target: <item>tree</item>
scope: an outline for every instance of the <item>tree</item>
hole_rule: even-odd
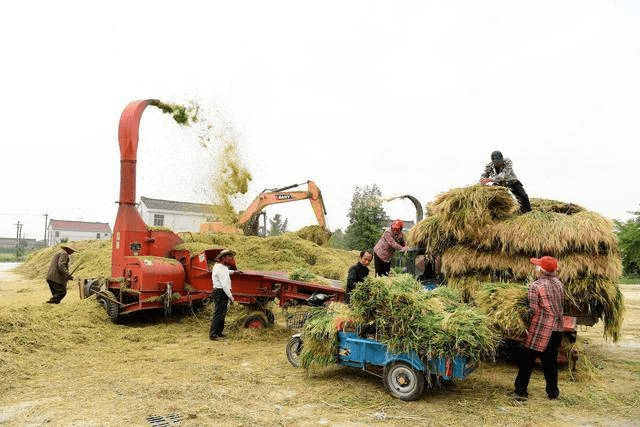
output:
[[[622,253],[623,270],[625,275],[640,275],[640,212],[632,212],[636,217],[624,222],[615,221],[618,236]]]
[[[287,232],[288,219],[284,218],[279,214],[275,214],[273,219],[269,219],[270,229],[268,235],[271,236],[277,236]]]
[[[381,193],[377,185],[373,184],[372,186],[366,186],[362,188],[356,186],[354,191],[350,209],[348,215],[350,223],[345,232],[345,238],[346,244],[349,249],[362,250],[367,249],[371,250],[380,237],[385,222],[390,219],[382,207]]]
[[[329,247],[337,249],[349,249],[346,243],[346,239],[345,234],[342,229],[338,229],[333,231],[329,240]]]

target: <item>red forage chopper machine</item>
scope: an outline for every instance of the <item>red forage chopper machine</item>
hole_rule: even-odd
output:
[[[174,306],[200,308],[207,302],[212,290],[211,266],[219,252],[226,248],[215,247],[193,254],[188,250],[174,248],[184,241],[178,234],[166,229],[155,229],[147,226],[136,208],[136,168],[139,125],[143,111],[150,105],[157,105],[159,101],[150,99],[134,101],[128,104],[121,115],[118,135],[121,157],[121,173],[119,205],[112,238],[111,277],[106,279],[85,279],[80,288],[81,298],[95,294],[113,322],[120,321],[123,315],[143,310],[164,309],[167,315]],[[265,306],[277,297],[281,307],[304,301],[315,292],[323,292],[340,301],[344,299],[344,291],[340,282],[332,280],[330,285],[320,285],[288,279],[285,273],[246,271],[232,275],[232,291],[236,302],[247,306],[253,313],[245,321],[246,327],[261,327],[274,322],[274,314]]]

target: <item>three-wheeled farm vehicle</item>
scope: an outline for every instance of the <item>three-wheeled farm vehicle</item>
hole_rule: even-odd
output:
[[[130,103],[124,110],[120,119],[118,136],[121,156],[121,174],[119,204],[112,241],[111,277],[104,279],[87,279],[80,283],[80,295],[86,297],[95,294],[113,322],[117,322],[126,315],[147,310],[164,310],[167,315],[176,307],[198,309],[207,302],[212,291],[211,265],[222,248],[213,248],[194,253],[188,250],[175,250],[176,246],[184,241],[180,236],[170,230],[150,228],[146,225],[136,207],[136,166],[140,119],[145,108],[150,105],[159,105],[157,100],[138,100]],[[305,300],[314,292],[321,291],[337,301],[344,301],[344,290],[340,282],[332,281],[326,286],[288,279],[287,275],[283,273],[252,271],[232,275],[232,291],[237,302],[248,307],[254,314],[245,320],[245,326],[258,328],[274,322],[274,315],[266,306],[278,297],[280,306],[284,307]]]
[[[337,364],[348,367],[357,368],[382,378],[384,386],[394,397],[407,401],[416,400],[421,396],[426,386],[431,386],[440,382],[466,378],[477,366],[466,357],[461,355],[452,358],[446,357],[427,358],[414,353],[395,353],[389,352],[387,346],[376,339],[374,335],[367,333],[365,328],[359,326],[347,331],[338,331],[338,350],[335,356]],[[295,334],[287,344],[286,351],[288,361],[295,367],[300,367],[299,357],[303,346],[303,339],[301,334]]]

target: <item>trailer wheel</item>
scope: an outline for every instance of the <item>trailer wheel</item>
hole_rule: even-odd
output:
[[[291,338],[291,339],[286,346],[286,352],[287,358],[290,364],[296,368],[300,367],[301,363],[299,357],[302,350],[302,340],[299,336]]]
[[[264,314],[252,314],[245,319],[244,323],[244,327],[250,329],[259,329],[264,328],[268,326],[268,320]]]
[[[396,362],[384,366],[383,379],[385,387],[393,396],[402,400],[407,401],[415,400],[421,396],[424,390],[425,384],[424,375],[420,372],[416,371],[412,366],[405,362]]]
[[[265,313],[267,321],[270,324],[268,325],[273,325],[275,322],[275,317],[274,313],[270,310],[266,310]]]
[[[103,297],[99,298],[98,301],[105,309],[112,323],[117,323],[120,317],[119,308],[118,304],[114,301],[116,301],[115,295],[110,291],[102,291]]]

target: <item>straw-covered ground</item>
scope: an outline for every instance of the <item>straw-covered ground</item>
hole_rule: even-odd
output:
[[[549,402],[545,397],[541,371],[534,372],[528,403],[519,404],[504,396],[511,389],[516,370],[514,365],[484,363],[464,381],[425,393],[418,401],[407,403],[393,398],[385,391],[379,378],[357,370],[334,366],[312,370],[296,369],[288,364],[284,350],[291,332],[284,328],[283,314],[276,309],[277,324],[273,329],[252,331],[234,327],[233,320],[242,317],[236,306],[229,316],[229,337],[224,341],[210,342],[207,335],[211,312],[209,307],[196,315],[176,316],[166,321],[162,316],[145,322],[138,320],[122,325],[113,325],[93,298],[80,300],[76,289],[71,283],[68,295],[58,307],[42,304],[50,295],[43,278],[30,278],[14,272],[0,272],[0,424],[12,426],[33,425],[72,425],[93,426],[150,425],[147,416],[178,417],[185,426],[210,425],[584,425],[637,425],[640,418],[640,285],[621,285],[627,308],[620,339],[616,344],[603,340],[602,323],[580,333],[584,339],[580,370],[575,375],[564,369],[560,374],[561,399]]]

